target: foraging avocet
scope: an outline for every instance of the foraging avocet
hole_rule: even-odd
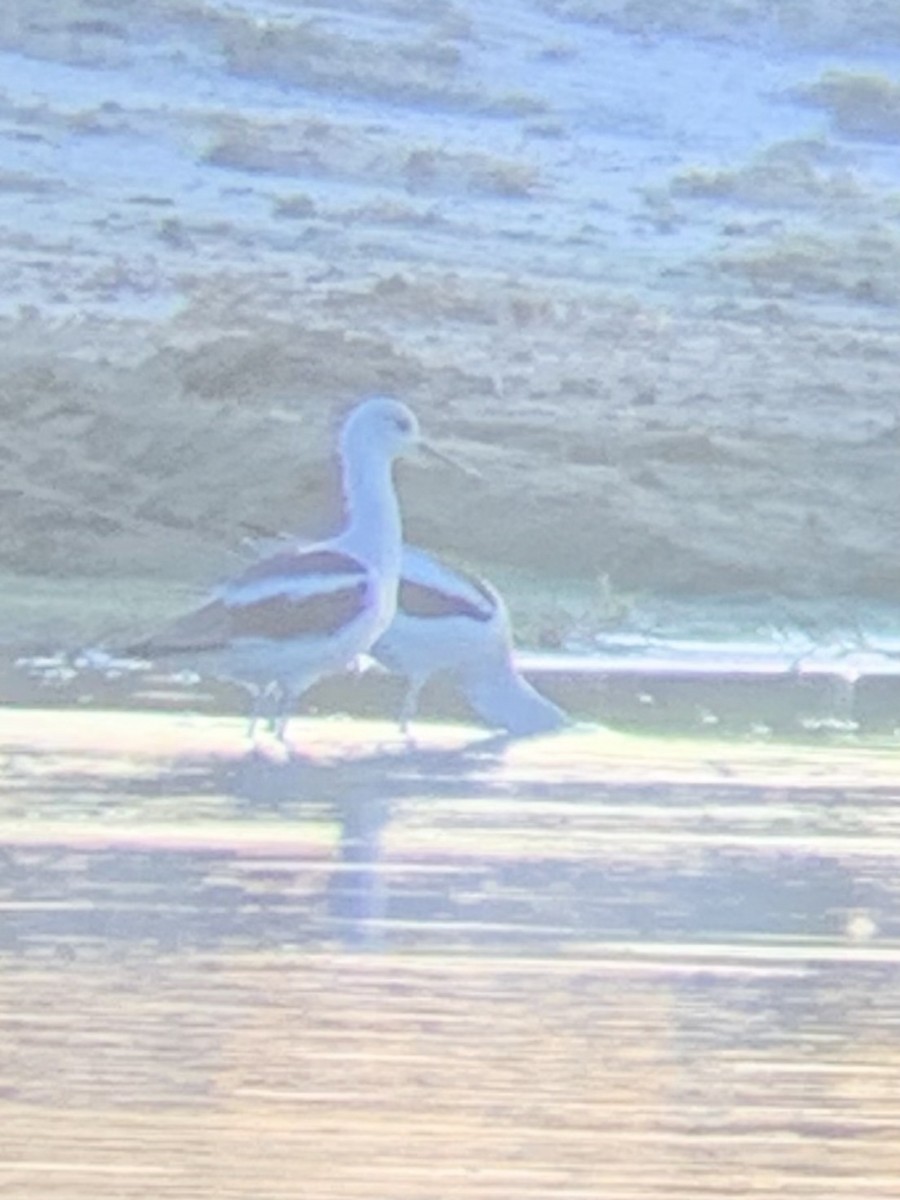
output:
[[[571,722],[567,714],[528,683],[514,665],[512,624],[504,601],[493,585],[453,568],[419,548],[403,544],[396,612],[389,627],[368,651],[369,656],[393,673],[406,677],[408,684],[398,721],[404,734],[416,713],[421,690],[432,676],[443,672],[456,683],[478,717],[487,725],[521,737],[559,730]],[[270,553],[285,547],[305,548],[305,543],[285,534],[249,538],[247,543],[259,553]],[[274,686],[268,693],[275,712],[284,712],[278,687]]]
[[[393,461],[420,443],[419,423],[406,405],[390,398],[376,397],[359,404],[346,419],[339,439],[347,520],[344,529],[334,538],[309,545],[293,544],[255,562],[234,579],[217,589],[203,606],[129,650],[140,658],[176,660],[203,673],[234,680],[251,689],[256,698],[250,730],[252,736],[262,703],[273,688],[281,699],[275,731],[282,739],[294,701],[319,678],[345,669],[386,630],[395,612],[401,554],[401,519],[392,476]]]
[[[506,606],[496,589],[484,581],[459,572],[420,549],[404,545],[396,613],[392,622],[368,653],[390,670],[407,678],[408,686],[399,718],[404,733],[417,710],[421,689],[434,674],[445,673],[456,682],[477,716],[488,725],[521,737],[560,729],[568,723],[568,716],[527,682],[514,665],[511,624]]]

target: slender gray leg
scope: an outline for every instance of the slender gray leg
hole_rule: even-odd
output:
[[[265,691],[254,685],[247,685],[252,698],[250,717],[248,724],[247,733],[248,740],[254,741],[257,727],[263,715],[263,708],[266,694]]]
[[[423,678],[411,678],[399,714],[400,731],[406,738],[410,738],[409,725],[417,713],[420,694],[425,682]]]
[[[265,688],[263,693],[264,699],[268,701],[269,705],[266,717],[267,728],[269,733],[277,734],[278,722],[281,712],[284,694],[282,686],[278,681],[271,681]]]
[[[273,711],[271,727],[276,737],[280,742],[284,743],[289,722],[292,715],[294,696],[289,690],[279,685],[275,685],[278,689],[276,697],[276,704]]]

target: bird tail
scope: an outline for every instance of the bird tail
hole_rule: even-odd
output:
[[[506,731],[514,736],[528,736],[560,730],[571,722],[564,711],[542,695],[516,671],[511,662],[505,670],[494,670],[463,681],[463,690],[469,703],[479,718],[489,725]]]

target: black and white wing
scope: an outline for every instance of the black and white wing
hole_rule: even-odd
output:
[[[306,550],[285,550],[253,564],[239,576],[223,586],[209,602],[130,650],[146,658],[220,650],[240,639],[265,639],[273,641],[326,638],[334,635],[363,614],[369,601],[371,580],[366,566],[353,556],[333,549],[312,547]]]
[[[407,546],[403,550],[402,571],[398,594],[397,609],[403,615],[424,620],[436,618],[461,617],[486,623],[494,618],[501,603],[496,593],[483,581],[445,565],[418,548]]]

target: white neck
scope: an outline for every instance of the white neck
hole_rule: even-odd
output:
[[[381,576],[399,575],[402,539],[401,516],[392,477],[392,461],[384,455],[366,453],[366,447],[351,442],[343,447],[343,487],[348,524],[341,541],[344,548],[373,566]]]

